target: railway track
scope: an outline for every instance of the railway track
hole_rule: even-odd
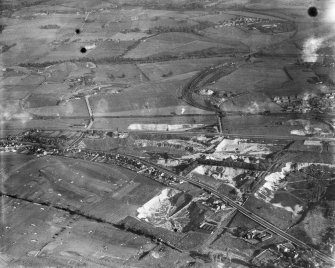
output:
[[[195,101],[192,95],[196,89],[204,86],[216,81],[222,77],[227,75],[233,72],[237,69],[237,66],[233,66],[233,64],[226,63],[222,64],[208,68],[203,71],[199,73],[194,77],[183,87],[182,92],[182,98],[186,103],[190,105],[204,110],[211,111],[218,113],[221,112],[219,108],[212,106],[208,106]]]
[[[249,210],[238,204],[227,196],[219,192],[215,189],[206,184],[196,180],[192,178],[182,176],[175,174],[171,171],[148,161],[128,154],[123,154],[123,156],[139,161],[149,166],[151,166],[162,172],[163,172],[180,180],[189,182],[191,184],[201,188],[209,192],[229,205],[250,219],[256,222],[270,231],[275,234],[280,236],[290,242],[302,248],[307,249],[315,254],[315,256],[324,261],[333,265],[335,265],[335,259],[322,252],[317,250],[291,235],[269,222],[263,218],[255,214]]]

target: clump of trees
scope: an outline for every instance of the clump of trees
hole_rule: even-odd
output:
[[[173,72],[171,71],[167,72],[169,73],[163,74],[162,73],[162,77],[164,77],[164,78],[172,76]]]
[[[210,27],[214,26],[215,24],[211,22],[207,21],[201,21],[197,23],[199,24],[194,25],[190,25],[174,26],[158,26],[151,28],[145,32],[148,34],[155,34],[171,32],[180,32],[191,33],[199,35],[199,31],[203,30]]]
[[[126,34],[127,33],[136,32],[140,32],[141,31],[140,28],[136,27],[137,28],[125,29],[119,32]]]
[[[6,25],[0,25],[0,33],[2,33],[2,32],[6,27]]]
[[[58,25],[54,24],[50,24],[48,25],[44,25],[39,28],[41,29],[58,29],[61,27]]]
[[[0,49],[0,54],[5,52],[9,50],[11,48],[17,45],[15,44],[17,43],[14,43],[10,45],[2,45],[2,47]]]

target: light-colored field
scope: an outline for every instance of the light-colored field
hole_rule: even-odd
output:
[[[219,58],[197,59],[178,60],[176,61],[164,62],[150,63],[138,64],[138,67],[145,73],[147,77],[149,77],[151,81],[156,81],[169,78],[173,79],[174,76],[182,74],[186,74],[192,72],[199,71],[209,66],[218,64],[223,63],[230,60],[230,58],[225,58],[221,57]]]
[[[55,40],[60,39],[64,40],[66,35],[73,33],[73,27],[70,26],[75,24],[75,28],[80,22],[80,17],[75,15],[74,17],[70,15],[53,15],[37,17],[37,18],[29,20],[19,19],[12,19],[7,21],[8,25],[2,35],[7,44],[17,43],[15,44],[17,45],[6,52],[2,54],[2,59],[7,65],[11,65],[23,62],[27,62],[36,61],[50,53],[50,43]],[[41,29],[40,26],[54,24],[62,27],[59,29]]]
[[[181,89],[185,83],[184,79],[180,80],[174,80],[172,76],[171,81],[151,82],[143,83],[137,86],[133,86],[123,90],[122,93],[110,95],[95,95],[90,98],[90,102],[95,116],[120,116],[151,115],[158,116],[156,115],[187,114],[208,114],[208,112],[188,105],[179,98],[181,95]]]
[[[320,12],[317,18],[310,18],[306,11],[309,3],[303,0],[266,1],[262,0],[234,0],[193,2],[188,0],[118,0],[114,1],[94,0],[58,0],[46,3],[40,0],[3,0],[1,4],[0,125],[2,136],[29,128],[46,129],[53,139],[63,135],[74,141],[82,132],[50,131],[54,129],[85,130],[89,116],[83,95],[88,95],[94,116],[93,128],[126,131],[143,127],[166,129],[183,125],[201,126],[218,124],[217,116],[186,104],[181,98],[181,90],[192,77],[209,66],[233,61],[239,66],[236,71],[205,87],[230,98],[219,107],[225,111],[261,112],[266,111],[277,112],[281,108],[270,101],[272,97],[308,93],[330,92],[333,85],[315,85],[306,81],[320,73],[335,77],[329,67],[298,67],[306,39],[310,37],[326,37],[330,39],[319,47],[328,53],[334,52],[334,34],[333,19],[326,18],[327,9],[334,1],[314,2]],[[205,261],[198,265],[197,257],[191,258],[188,253],[177,253],[163,243],[159,245],[142,235],[116,229],[116,225],[127,216],[136,217],[140,208],[164,189],[163,185],[140,174],[107,162],[103,157],[87,156],[84,161],[68,153],[70,157],[44,156],[40,157],[1,153],[1,189],[13,197],[1,197],[0,267],[185,267],[193,263],[195,267],[204,265]],[[273,143],[273,147],[248,142],[248,147],[240,141],[222,143],[212,155],[216,160],[229,155],[238,160],[244,160],[241,154],[265,155],[284,149],[275,139],[279,136],[289,136],[293,133],[332,133],[330,124],[304,116],[281,114],[230,116],[229,112],[222,120],[223,131],[230,134],[267,136]],[[208,151],[208,143],[215,145],[202,139],[196,144],[182,137],[173,140],[170,134],[151,135],[132,131],[127,139],[116,138],[110,133],[102,139],[86,136],[81,143],[86,149],[132,153],[147,157],[165,153],[179,158],[167,161],[162,156],[154,162],[182,164],[171,168],[178,170],[190,160]],[[306,207],[294,191],[302,191],[299,181],[291,192],[277,188],[269,202],[250,196],[244,206],[284,230],[300,218],[301,209]],[[211,245],[228,258],[222,266],[242,267],[264,248],[282,241],[275,237],[255,247],[226,231]],[[324,228],[332,225],[322,212],[324,207],[316,207],[307,213],[301,223],[291,230],[299,238],[316,245],[322,239]],[[305,149],[303,141],[278,154],[281,160],[334,163],[334,157],[326,144]],[[203,166],[203,170],[198,170],[200,180],[209,183],[205,170],[212,176],[212,184],[227,195],[239,181],[232,179],[246,171]],[[276,30],[249,29],[244,25],[224,26],[222,21],[242,17],[276,20]],[[179,235],[177,245],[193,247],[200,245],[208,235],[197,231]],[[238,213],[231,223],[233,227],[260,228],[256,223]],[[196,226],[203,215],[200,202],[185,223]],[[142,217],[155,221],[166,212],[158,209],[149,217]],[[135,222],[139,229],[153,233],[150,224]],[[56,119],[34,120],[32,115],[61,117]],[[193,186],[183,182],[179,187],[195,193]],[[333,198],[332,186],[327,189],[324,201]],[[91,46],[86,53],[81,53],[79,48]],[[292,32],[276,33],[289,28]],[[283,19],[291,22],[284,26]],[[235,258],[243,261],[234,264]],[[93,158],[98,162],[87,161]],[[293,22],[297,31],[293,31]]]
[[[64,104],[56,106],[57,105],[51,106],[46,106],[35,108],[29,108],[25,109],[25,111],[30,113],[31,114],[41,116],[61,116],[59,117],[66,116],[64,117],[71,116],[76,116],[89,117],[88,108],[87,110],[86,104],[84,99],[79,99],[81,100],[72,100]],[[46,101],[51,99],[45,98],[45,99],[41,101],[44,101],[44,106]]]
[[[42,248],[51,241],[53,236],[59,232],[62,228],[66,227],[69,222],[70,218],[69,214],[63,211],[55,209],[51,207],[44,206],[10,198],[2,197],[1,207],[2,215],[1,223],[2,222],[1,234],[2,238],[0,244],[3,249],[1,256],[1,260],[0,265],[4,267],[11,266],[9,262],[13,262],[29,256],[36,256],[41,248]]]
[[[149,35],[144,33],[136,32],[132,32],[130,33],[116,33],[116,34],[112,36],[112,40],[117,41],[129,41],[138,40],[145,37],[148,37]]]
[[[156,244],[149,239],[132,233],[117,229],[109,223],[98,222],[69,212],[42,204],[49,201],[38,198],[35,203],[8,197],[2,197],[1,204],[2,238],[0,244],[2,248],[0,265],[4,267],[21,265],[27,267],[46,267],[52,265],[67,267],[85,265],[92,267],[118,267],[128,261],[138,263],[137,258],[145,251],[149,251],[155,248]],[[149,262],[154,263],[158,261],[153,258],[141,261],[145,263]],[[165,253],[159,257],[164,258]],[[40,201],[42,205],[38,204]]]
[[[2,163],[1,165],[2,173],[3,178],[8,177],[10,174],[15,172],[17,168],[23,167],[25,166],[27,162],[29,162],[34,159],[34,157],[30,155],[24,155],[22,154],[18,155],[11,153],[1,152],[0,155]]]
[[[214,84],[209,87],[216,89],[226,91],[230,91],[238,93],[245,92],[253,92],[259,90],[260,88],[265,89],[272,89],[277,87],[279,88],[285,82],[289,80],[288,76],[286,75],[280,62],[276,66],[270,67],[266,65],[258,64],[246,64],[242,66],[238,69],[230,74],[221,78]]]
[[[281,33],[274,35],[264,34],[259,32],[255,32],[251,33],[238,28],[232,27],[224,27],[220,28],[209,28],[204,31],[206,37],[211,38],[219,42],[226,42],[226,40],[233,44],[235,43],[245,51],[247,47],[252,53],[264,47],[281,42],[290,38],[293,33],[291,32],[285,33]]]
[[[281,111],[281,107],[274,103],[273,102],[269,97],[262,93],[249,93],[251,94],[246,94],[236,97],[232,98],[232,99],[225,102],[220,105],[220,109],[224,111],[231,112],[236,112],[240,111],[253,114],[254,113],[259,113],[267,111],[275,112],[279,112]]]
[[[292,42],[288,40],[287,41],[281,42],[280,43],[271,45],[263,49],[261,49],[262,52],[268,55],[284,55],[282,56],[289,55],[293,55],[291,56],[302,54],[301,49],[299,49],[299,47]]]
[[[9,76],[2,81],[3,87],[1,90],[1,99],[3,99],[3,103],[2,107],[6,109],[6,113],[12,116],[19,116],[23,113],[30,112],[40,115],[54,115],[58,114],[87,115],[86,106],[79,103],[81,101],[72,101],[61,107],[55,105],[63,98],[69,97],[76,92],[72,92],[68,89],[69,85],[64,81],[69,78],[78,78],[91,71],[90,68],[87,68],[86,64],[63,63],[61,64],[57,64],[49,67],[43,68],[41,72],[37,73],[32,70],[24,76]],[[5,74],[10,73],[10,71],[6,71]],[[10,100],[11,105],[8,107]]]
[[[88,124],[88,120],[82,119],[53,119],[43,120],[33,119],[28,117],[29,121],[24,117],[20,118],[19,116],[22,114],[17,114],[19,120],[10,120],[1,122],[1,126],[6,129],[9,129],[14,130],[18,129],[22,130],[27,128],[44,129],[64,129],[81,130],[85,130],[85,124]]]
[[[41,254],[44,255],[67,260],[79,261],[83,259],[92,265],[97,262],[101,265],[107,265],[112,263],[116,266],[118,264],[120,265],[131,258],[140,254],[142,248],[149,250],[157,246],[153,243],[151,243],[149,239],[127,232],[119,230],[108,224],[98,223],[91,221],[80,219],[73,224],[70,229],[69,229],[64,232],[53,241],[43,248]]]
[[[128,88],[121,93],[115,95],[99,96],[92,96],[90,100],[94,114],[97,115],[101,113],[103,114],[113,112],[117,112],[133,110],[148,109],[152,109],[182,104],[182,101],[178,99],[179,94],[180,90],[183,85],[180,81],[173,81],[166,83],[148,83],[135,86]]]
[[[276,207],[271,204],[267,203],[252,196],[248,200],[245,204],[245,207],[251,211],[262,217],[270,222],[280,228],[285,229],[292,225],[294,223],[299,219],[301,215],[296,215],[282,207]]]
[[[96,69],[94,78],[93,78],[96,83],[106,84],[110,84],[117,83],[126,85],[131,84],[138,84],[142,82],[146,82],[147,80],[145,76],[141,72],[134,64],[98,64]]]
[[[145,42],[141,42],[137,47],[129,51],[125,56],[127,58],[143,58],[157,54],[163,53],[174,54],[198,51],[210,48],[216,48],[241,50],[246,51],[245,47],[238,45],[242,43],[236,42],[232,43],[226,40],[226,42],[219,42],[192,34],[188,33],[170,32],[172,33],[164,33],[154,37],[146,39]]]
[[[291,126],[289,125],[284,128],[282,127],[281,123],[285,124],[290,118],[289,116],[269,116],[252,115],[248,116],[231,116],[222,118],[222,123],[225,130],[231,132],[229,133],[234,133],[242,135],[265,135],[271,137],[279,135],[287,136],[290,135],[290,130],[300,127],[296,126]],[[304,128],[301,125],[300,129]]]
[[[230,20],[231,18],[235,18],[235,15],[231,15],[226,13],[220,12],[220,14],[205,14],[195,17],[190,18],[195,21],[209,21],[214,23],[218,23],[223,21],[226,20]]]
[[[3,186],[8,194],[14,194],[23,198],[33,199],[38,196],[40,202],[46,202],[76,209],[89,214],[115,223],[125,216],[130,215],[135,216],[137,207],[141,205],[151,198],[162,186],[158,183],[128,170],[116,166],[90,162],[78,159],[74,159],[54,157],[44,157],[36,160],[28,162],[20,167],[13,173],[8,178]],[[118,195],[116,200],[113,196],[124,188],[134,183],[138,183],[136,187],[124,195]]]

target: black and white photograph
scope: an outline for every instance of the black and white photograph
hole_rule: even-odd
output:
[[[72,267],[105,268],[335,268],[335,0],[0,0],[0,267],[27,268],[68,268]]]

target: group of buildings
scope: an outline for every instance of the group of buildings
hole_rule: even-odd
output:
[[[236,18],[232,18],[229,20],[225,20],[218,22],[221,24],[215,27],[234,26],[238,26],[251,25],[255,23],[270,23],[270,19],[264,20],[260,18],[248,17],[234,17]]]
[[[237,27],[241,29],[246,31],[251,30],[258,30],[262,32],[282,32],[289,31],[293,30],[293,27],[288,24],[287,22],[283,21],[276,21],[268,19],[264,19],[255,17],[245,17],[241,16],[239,17],[231,18],[230,20],[226,20],[220,21],[218,25],[214,26],[214,28],[231,27]]]
[[[242,236],[243,239],[249,243],[253,244],[257,244],[261,242],[263,242],[271,238],[272,238],[272,233],[265,230],[260,231],[260,230],[254,228],[250,230],[249,230],[244,234]]]
[[[280,106],[284,112],[291,112],[306,113],[311,111],[324,113],[327,112],[333,112],[335,108],[335,92],[331,93],[327,93],[320,96],[313,96],[309,94],[306,94],[302,96],[298,95],[288,96],[277,96],[273,98],[273,101]]]
[[[319,263],[312,254],[306,254],[305,250],[300,249],[296,247],[290,242],[285,242],[287,243],[282,243],[277,245],[276,247],[272,247],[265,249],[255,256],[252,262],[252,264],[258,267],[325,267]],[[310,265],[313,264],[313,266]]]

